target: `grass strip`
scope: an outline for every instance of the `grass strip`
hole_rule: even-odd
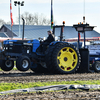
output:
[[[18,70],[15,66],[12,70]],[[4,71],[1,69],[0,67],[0,71]]]
[[[57,81],[53,82],[37,82],[23,83],[0,83],[0,91],[4,91],[16,89],[22,89],[27,88],[38,87],[45,86],[54,85],[58,85],[67,84],[65,85],[69,84],[74,85],[72,84],[77,85],[85,85],[83,84],[92,85],[100,85],[100,80],[91,80],[87,81],[67,81],[55,82]]]

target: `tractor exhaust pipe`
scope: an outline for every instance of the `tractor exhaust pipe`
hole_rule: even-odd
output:
[[[24,40],[24,30],[25,22],[24,18],[22,18],[23,22],[23,29],[22,40]]]

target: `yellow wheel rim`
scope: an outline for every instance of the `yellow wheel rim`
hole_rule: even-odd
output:
[[[66,47],[62,48],[58,53],[57,58],[58,67],[59,66],[61,70],[65,71],[69,72],[67,71],[72,71],[76,66],[78,61],[78,57],[76,51],[70,47]]]

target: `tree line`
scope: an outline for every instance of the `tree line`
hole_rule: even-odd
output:
[[[40,14],[36,13],[32,14],[28,12],[23,12],[25,13],[21,14],[21,18],[24,18],[25,20],[25,25],[50,25],[51,23],[50,19],[46,18],[47,17],[43,14]],[[4,24],[10,24],[10,22],[6,22],[2,19],[0,19],[0,26],[2,26]],[[16,21],[16,22],[20,22],[18,21],[19,19],[18,17]],[[21,23],[22,25],[22,21],[21,19]],[[14,23],[15,23],[15,22],[14,21]]]
[[[50,25],[50,19],[46,18],[47,17],[43,14],[38,15],[40,14],[37,13],[31,14],[29,12],[25,12],[25,13],[21,15],[21,18],[24,18],[25,20],[26,25]]]

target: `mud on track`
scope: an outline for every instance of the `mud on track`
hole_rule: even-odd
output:
[[[0,71],[0,82],[14,82],[12,83],[21,82],[35,82],[40,81],[40,82],[55,81],[69,81],[84,80],[100,80],[100,73],[86,73],[78,74],[80,73],[74,74],[69,74],[65,75],[64,73],[64,75],[56,74],[57,75],[49,74],[38,74],[31,72],[33,71],[22,72],[18,71],[14,71],[6,72]]]
[[[21,93],[9,95],[0,96],[0,100],[100,100],[100,91],[98,90],[94,91],[67,91],[53,92],[43,92],[31,93],[27,93],[25,94],[26,93]]]
[[[14,83],[21,82],[19,83],[34,82],[38,82],[38,81],[42,82],[53,81],[70,81],[74,80],[72,81],[81,80],[100,80],[100,73],[86,73],[78,74],[80,73],[74,74],[61,75],[45,74],[36,74],[29,70],[30,71],[25,72],[15,71],[6,72],[0,71],[0,83],[3,82],[10,82],[8,83],[12,82]],[[77,90],[73,91],[68,91],[52,92],[45,92],[29,93],[25,93],[27,94],[21,93],[9,95],[6,95],[0,96],[0,100],[100,100],[100,90],[98,89],[99,90],[89,91],[81,91],[83,90],[75,91]]]

